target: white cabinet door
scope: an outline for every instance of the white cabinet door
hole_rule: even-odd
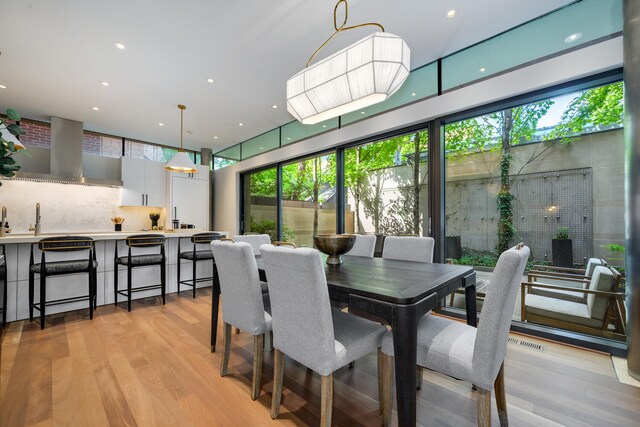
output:
[[[123,184],[121,195],[121,205],[126,206],[140,206],[144,205],[145,183],[145,160],[126,157],[122,157],[121,169],[121,173]]]
[[[166,172],[164,169],[164,164],[159,162],[146,161],[145,170],[145,204],[149,206],[165,207]]]
[[[171,215],[173,219],[178,219],[180,223],[193,224],[196,229],[204,230],[208,230],[209,189],[208,180],[190,178],[187,176],[182,176],[172,175],[172,200]]]

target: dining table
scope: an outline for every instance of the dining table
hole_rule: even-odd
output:
[[[416,392],[417,332],[420,319],[430,311],[436,308],[445,297],[460,288],[465,290],[465,304],[467,323],[475,327],[477,322],[476,301],[476,275],[473,267],[458,265],[407,261],[379,258],[351,256],[342,255],[343,263],[336,265],[325,264],[325,272],[330,298],[338,303],[347,304],[351,313],[378,320],[391,326],[394,345],[394,361],[398,423],[399,426],[416,426]],[[211,351],[215,352],[219,303],[219,283],[215,280],[212,300]],[[268,281],[260,257],[256,256],[256,260],[261,280]]]

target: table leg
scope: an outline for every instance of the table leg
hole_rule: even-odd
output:
[[[465,289],[465,302],[466,310],[467,324],[474,327],[477,327],[477,319],[476,296],[476,277],[475,272],[463,278]]]
[[[394,354],[398,423],[399,426],[416,426],[416,368],[417,346],[417,328],[418,320],[416,310],[414,306],[396,306],[394,309],[392,328],[394,347]]]
[[[215,352],[216,348],[217,334],[218,317],[219,309],[220,293],[220,289],[219,278],[217,273],[217,269],[214,262],[213,269],[213,278],[212,301],[211,324],[211,353]]]

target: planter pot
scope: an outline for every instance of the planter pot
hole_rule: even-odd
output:
[[[565,267],[573,267],[572,239],[552,239],[552,262],[554,266]]]
[[[446,252],[445,257],[448,259],[461,259],[461,236],[446,236],[446,248],[445,246]]]

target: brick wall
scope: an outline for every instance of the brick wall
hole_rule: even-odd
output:
[[[21,120],[20,125],[26,133],[20,137],[20,141],[26,146],[33,146],[45,148],[50,148],[51,134],[50,125],[45,123],[36,122],[28,120]]]

